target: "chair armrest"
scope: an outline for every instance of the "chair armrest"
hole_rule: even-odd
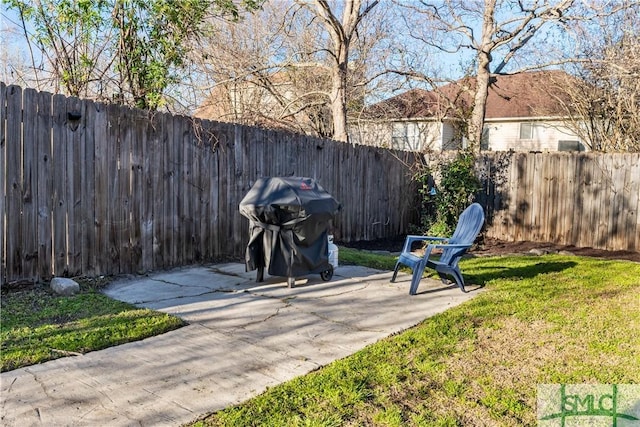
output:
[[[404,246],[402,252],[410,252],[412,243],[418,241],[448,241],[448,238],[440,237],[429,236],[411,235],[407,235]]]
[[[429,246],[431,246],[434,248],[468,248],[472,246],[472,244],[429,244]]]
[[[429,244],[425,250],[425,253],[423,258],[423,262],[426,263],[429,259],[433,250],[436,249],[466,249],[471,248],[472,244],[441,244],[435,243],[437,244]]]

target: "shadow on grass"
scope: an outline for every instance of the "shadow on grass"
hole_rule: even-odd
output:
[[[536,262],[530,265],[514,267],[490,266],[484,266],[482,265],[470,267],[463,271],[466,282],[483,286],[490,281],[498,279],[522,279],[533,278],[539,275],[563,271],[577,266],[577,263],[573,261],[546,261],[542,262]]]

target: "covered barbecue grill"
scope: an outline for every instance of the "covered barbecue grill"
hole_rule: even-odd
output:
[[[247,271],[257,270],[257,282],[263,281],[264,269],[272,276],[286,276],[290,287],[294,285],[296,277],[317,273],[326,281],[331,280],[334,271],[328,259],[328,231],[330,222],[341,205],[313,179],[300,177],[269,177],[258,179],[240,203],[239,208],[241,214],[249,219],[249,242],[246,249],[245,261]]]

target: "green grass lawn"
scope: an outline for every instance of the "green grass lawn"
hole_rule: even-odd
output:
[[[463,260],[461,264],[467,283],[485,285],[486,290],[470,301],[426,320],[418,326],[369,346],[353,355],[311,373],[270,389],[261,395],[242,404],[210,415],[197,422],[196,426],[319,426],[374,425],[381,426],[536,425],[536,385],[543,383],[640,383],[640,263],[568,256],[546,255],[473,258]],[[391,270],[395,263],[395,258],[340,248],[340,261]]]
[[[99,292],[99,287],[93,282],[86,280],[81,282],[81,293],[68,297],[55,295],[47,286],[39,285],[21,290],[3,291],[1,301],[0,344],[1,371],[6,371],[65,356],[88,352],[142,339],[169,331],[184,325],[183,321],[178,318],[150,310],[140,308],[114,300]]]

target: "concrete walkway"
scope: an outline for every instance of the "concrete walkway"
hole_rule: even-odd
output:
[[[243,264],[224,264],[210,267],[193,267],[115,282],[105,291],[111,297],[180,316],[189,322],[189,326],[152,338],[74,357],[68,357],[1,374],[0,425],[8,426],[177,426],[194,420],[201,415],[241,402],[262,392],[267,388],[307,373],[334,360],[344,357],[391,334],[415,325],[427,317],[447,309],[477,295],[478,291],[463,293],[455,286],[444,286],[440,282],[424,279],[416,296],[408,296],[410,276],[400,275],[397,283],[389,283],[391,273],[361,267],[339,266],[330,282],[323,282],[318,275],[296,280],[296,287],[288,289],[285,278],[269,278],[263,283],[255,283],[255,272],[245,273]]]

